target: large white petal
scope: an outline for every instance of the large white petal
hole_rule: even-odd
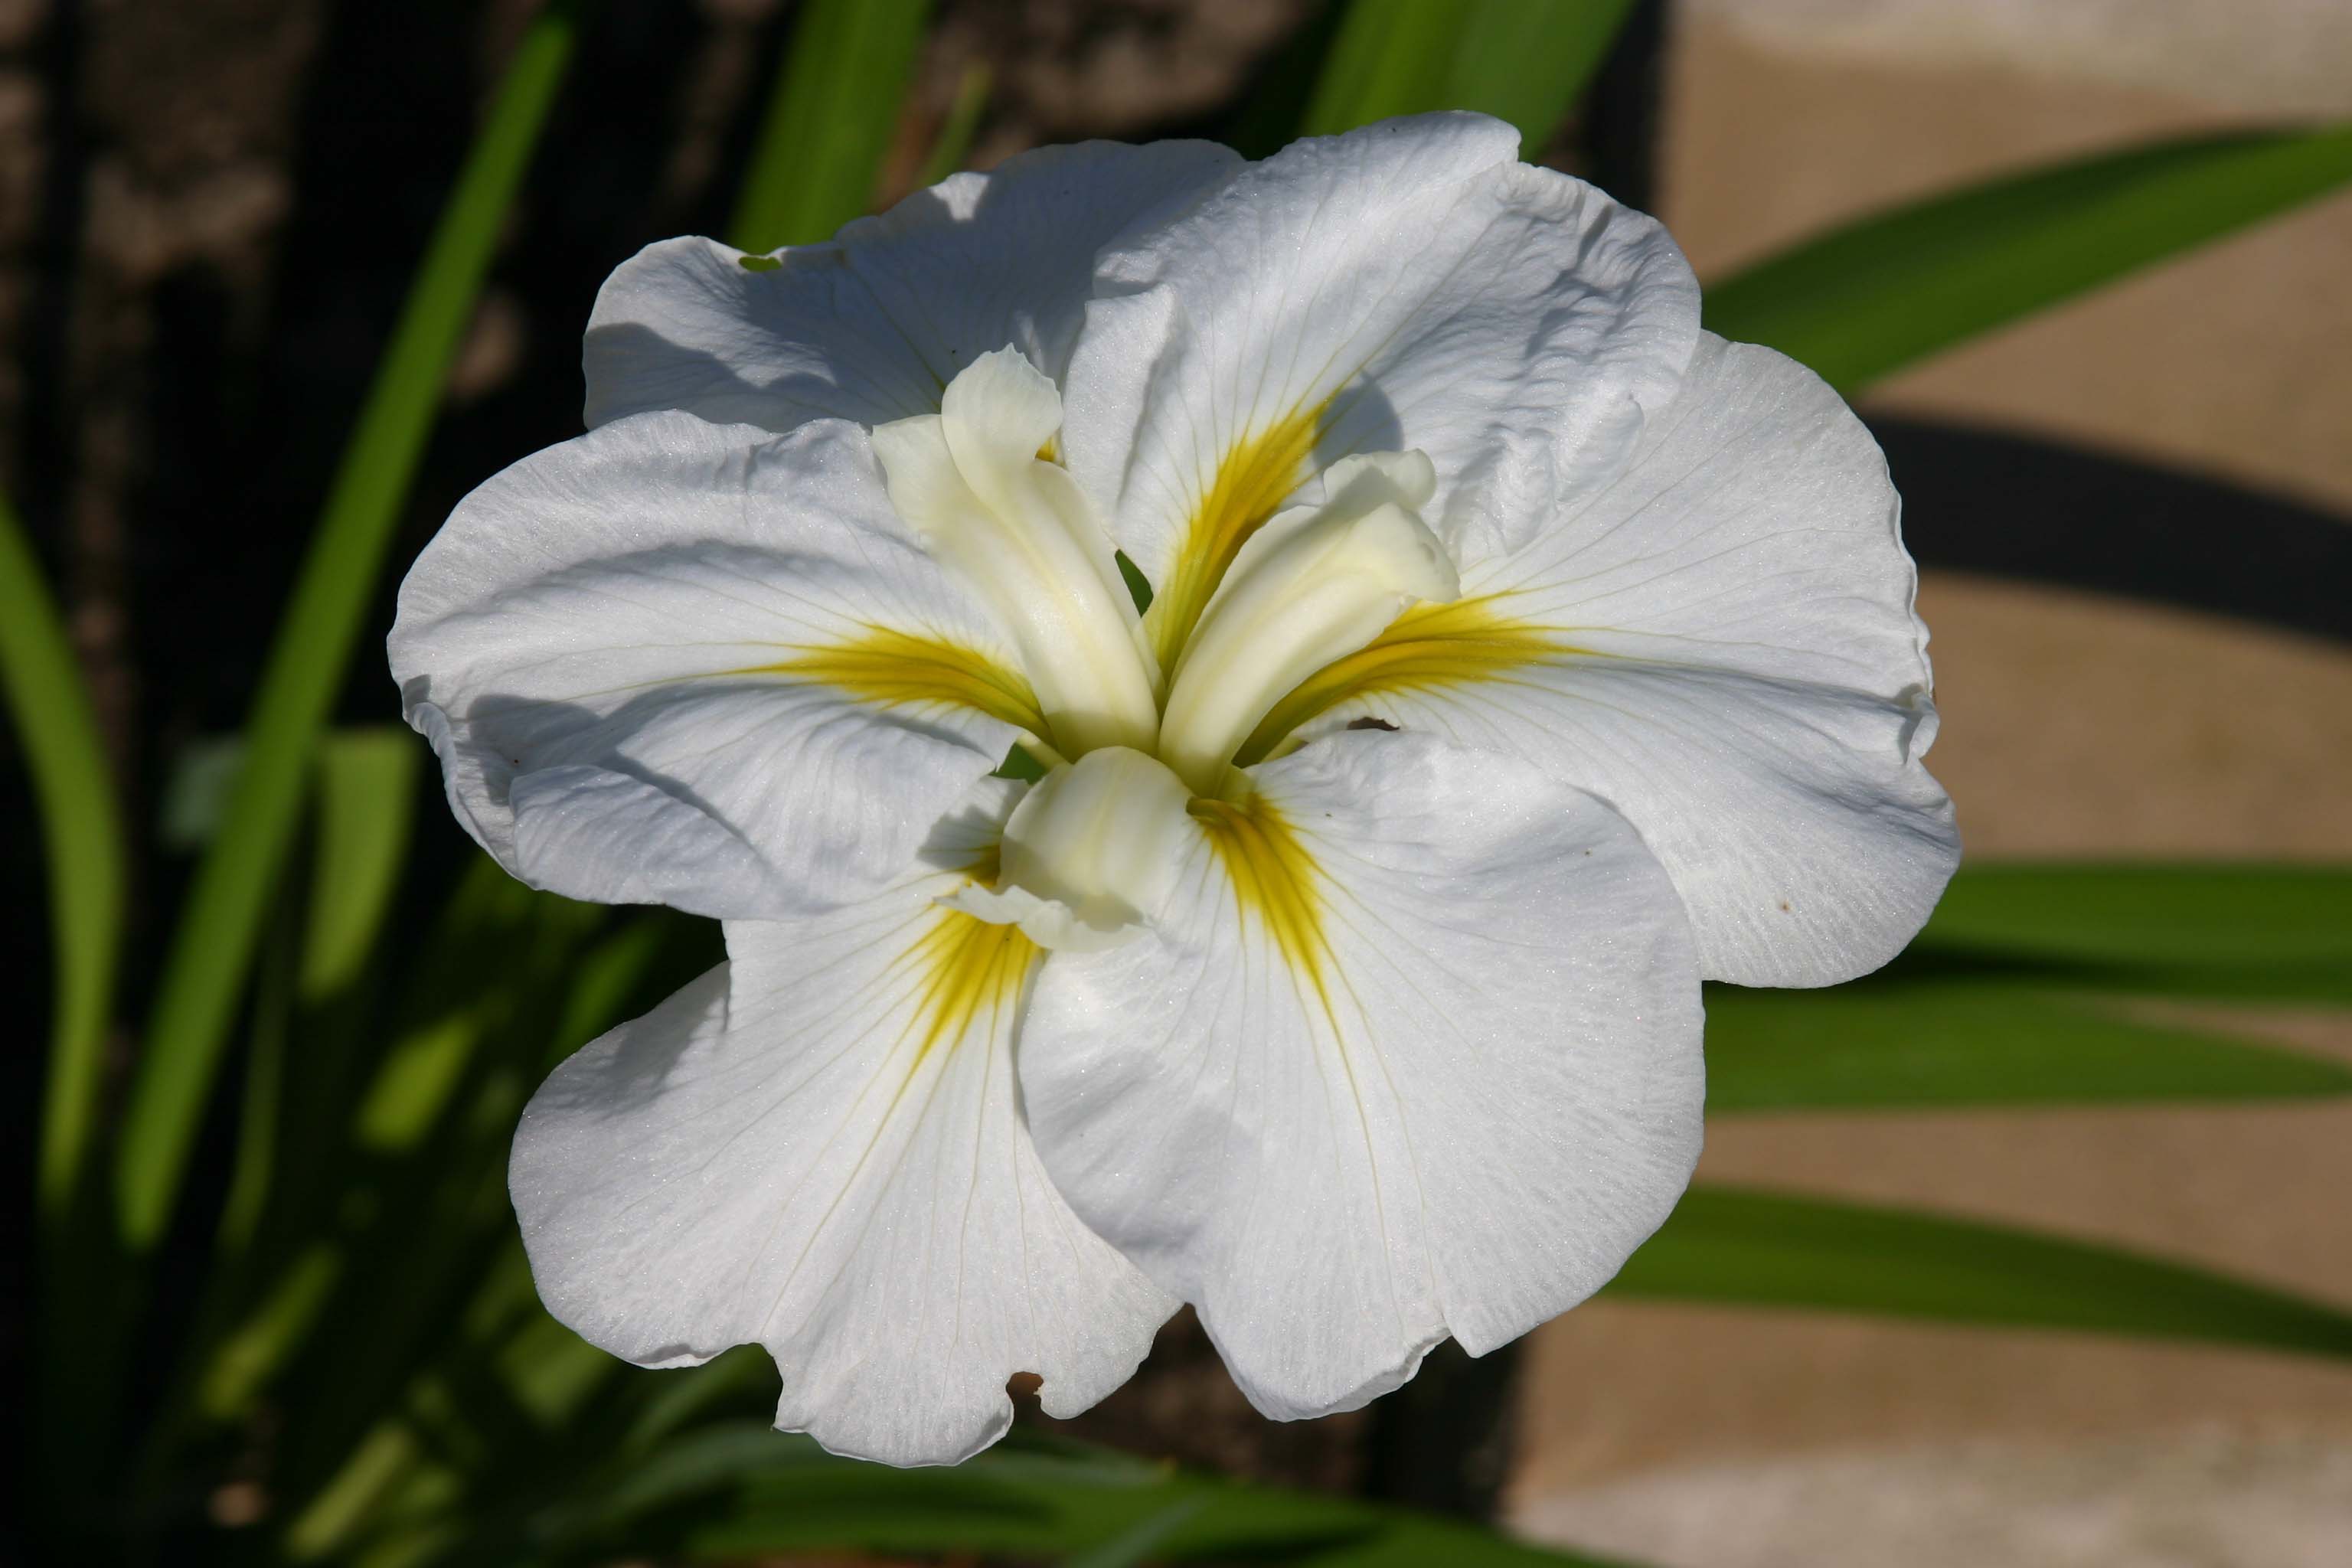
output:
[[[770,918],[858,897],[898,876],[934,822],[1006,752],[1024,689],[997,633],[891,513],[865,433],[835,421],[779,437],[669,412],[614,424],[519,462],[472,493],[420,557],[403,585],[389,654],[410,721],[432,739],[444,762],[451,805],[476,837],[522,880],[579,899],[661,902],[722,918]]]
[[[1362,672],[1350,698],[1327,707],[1307,734],[1367,716],[1528,757],[1610,801],[1639,828],[1688,904],[1707,976],[1748,984],[1830,984],[1877,968],[1902,949],[1930,912],[1958,858],[1950,803],[1922,761],[1937,730],[1924,627],[1911,609],[1916,573],[1899,541],[1899,503],[1874,441],[1829,387],[1785,355],[1706,335],[1678,396],[1620,479],[1514,556],[1468,564],[1461,604],[1410,613],[1373,648],[1332,668]]]
[[[597,1345],[648,1367],[693,1365],[738,1342],[764,1344],[783,1373],[777,1426],[809,1432],[833,1450],[898,1464],[953,1463],[997,1439],[1011,1421],[1008,1378],[1035,1373],[1044,1407],[1060,1416],[1082,1411],[1129,1377],[1174,1303],[1076,1218],[1043,1173],[1022,1120],[1011,1054],[1021,984],[1034,952],[1010,927],[990,926],[931,902],[965,879],[945,872],[909,879],[865,904],[803,921],[729,924],[730,962],[646,1016],[597,1039],[557,1069],[527,1109],[514,1145],[510,1185],[541,1295],[551,1312]]]
[[[753,423],[782,431],[815,417],[841,416],[867,425],[938,411],[943,385],[980,354],[1012,344],[1058,381],[1080,322],[1097,249],[1131,223],[1181,205],[1237,164],[1236,155],[1206,142],[1165,142],[1139,147],[1101,142],[1045,148],[1013,157],[991,173],[964,173],[903,200],[885,214],[848,224],[832,242],[787,248],[747,269],[743,253],[708,238],[686,237],[653,244],[616,270],[600,291],[585,338],[586,418],[592,426],[652,408],[680,408],[716,421]]]
[[[1479,115],[1437,114],[1381,123],[1340,137],[1301,142],[1244,172],[1179,218],[1108,248],[1067,380],[1065,448],[1074,473],[1112,509],[1114,533],[1161,595],[1154,615],[1189,616],[1213,584],[1189,580],[1210,535],[1255,528],[1310,471],[1349,453],[1420,448],[1436,463],[1438,493],[1423,515],[1455,548],[1481,549],[1607,481],[1632,450],[1645,415],[1670,399],[1696,339],[1699,299],[1687,266],[1662,227],[1578,180],[1517,162],[1517,130]]]
[[[1422,736],[1340,734],[1255,771],[1261,805],[1245,815],[1198,805],[1181,876],[1145,935],[1100,953],[1057,952],[1038,981],[1021,1043],[1021,1080],[1045,1165],[1081,1216],[1170,1289],[1192,1301],[1243,1389],[1265,1414],[1288,1419],[1353,1407],[1402,1383],[1447,1333],[1481,1354],[1582,1300],[1607,1280],[1678,1200],[1699,1150],[1703,1090],[1697,970],[1685,920],[1666,877],[1623,821],[1599,802],[1514,759],[1469,752]]]

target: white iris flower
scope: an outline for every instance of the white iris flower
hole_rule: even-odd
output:
[[[1123,1381],[1178,1300],[1192,1302],[1243,1389],[1279,1418],[1349,1409],[1402,1383],[1442,1338],[1484,1352],[1589,1296],[1672,1209],[1701,1144],[1700,980],[1826,984],[1880,965],[1920,926],[1957,859],[1948,801],[1920,764],[1936,723],[1895,498],[1873,440],[1831,391],[1790,360],[1701,332],[1694,280],[1663,229],[1571,178],[1519,163],[1510,126],[1443,114],[1298,144],[1259,164],[1199,143],[1053,148],[950,180],[821,244],[753,258],[700,238],[652,246],[605,285],[586,338],[589,435],[522,460],[468,497],[405,582],[391,655],[411,721],[439,750],[457,815],[517,877],[577,899],[663,902],[724,920],[730,963],[556,1070],[518,1132],[511,1187],[543,1300],[587,1339],[642,1365],[679,1366],[757,1341],[783,1369],[779,1426],[898,1464],[957,1460],[1003,1434],[1012,1373],[1037,1373],[1048,1412],[1075,1414]],[[1034,785],[992,774],[1015,742],[1049,768]],[[1139,615],[1115,552],[1155,591]]]

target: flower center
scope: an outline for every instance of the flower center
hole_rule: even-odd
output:
[[[1158,737],[1158,671],[1107,532],[1068,472],[1038,456],[1061,427],[1058,391],[1014,349],[982,355],[945,388],[941,413],[880,425],[872,435],[893,506],[931,552],[979,595],[1013,638],[1050,733],[1038,739],[1072,758],[1105,745],[1152,750]]]
[[[945,901],[992,922],[1017,924],[1031,940],[1046,948],[1087,951],[1113,945],[1125,938],[1167,893],[1179,868],[1190,795],[1184,785],[1160,762],[1130,749],[1115,747],[1093,751],[1071,764],[1055,767],[1024,796],[1006,824],[995,888],[969,887]]]
[[[997,886],[968,889],[949,901],[990,921],[1015,924],[1045,947],[1099,946],[1117,940],[1155,905],[1178,858],[1188,799],[1245,797],[1234,756],[1282,699],[1318,670],[1369,645],[1414,600],[1454,601],[1460,584],[1448,552],[1418,516],[1435,490],[1433,468],[1420,451],[1351,456],[1324,470],[1322,500],[1275,513],[1240,547],[1163,682],[1105,526],[1066,470],[1044,458],[1062,426],[1059,393],[1016,349],[982,355],[945,387],[941,413],[880,425],[873,437],[893,504],[930,552],[983,599],[1013,640],[1049,732],[1035,739],[1052,770],[1024,799],[1008,823]]]
[[[1351,457],[1335,463],[1324,473],[1325,502],[1277,512],[1244,543],[1179,658],[1161,723],[1160,755],[1197,794],[1214,797],[1227,792],[1230,760],[1276,703],[1314,672],[1372,642],[1413,600],[1453,601],[1460,593],[1458,574],[1442,542],[1419,521],[1418,510],[1434,493],[1434,472],[1425,454],[1413,451]]]

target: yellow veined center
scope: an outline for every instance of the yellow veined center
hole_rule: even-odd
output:
[[[909,957],[916,977],[918,1061],[935,1048],[963,1037],[980,1020],[1017,1002],[1029,973],[1042,950],[1014,925],[992,923],[952,908],[938,907],[926,917],[931,922],[911,948]]]
[[[1233,890],[1237,913],[1245,922],[1255,921],[1285,959],[1292,973],[1315,994],[1327,1012],[1330,1007],[1330,952],[1324,927],[1325,898],[1314,860],[1287,818],[1264,796],[1253,795],[1242,800],[1194,799],[1188,811],[1202,831]]]
[[[1280,954],[1303,1005],[1327,1019],[1336,1037],[1344,1037],[1338,1012],[1342,984],[1327,931],[1328,896],[1315,860],[1291,820],[1264,795],[1249,795],[1236,800],[1193,798],[1183,806],[1183,816],[1198,830],[1223,875],[1236,917]],[[917,1049],[909,1071],[937,1048],[952,1047],[987,1020],[1016,1005],[1035,965],[1047,950],[1015,922],[974,915],[964,907],[934,906],[903,961],[913,977],[914,1014],[909,1025]],[[965,872],[973,889],[985,889],[999,879],[998,857],[992,852]]]
[[[1202,834],[1243,909],[1329,1008],[1322,900],[1312,858],[1282,815],[1236,770],[1273,754],[1303,723],[1359,697],[1499,678],[1570,649],[1549,629],[1509,616],[1496,595],[1463,602],[1451,556],[1419,515],[1435,493],[1434,469],[1420,452],[1356,454],[1320,471],[1319,498],[1283,506],[1307,488],[1326,405],[1300,408],[1236,442],[1212,471],[1146,615],[1129,597],[1108,530],[1060,463],[1059,389],[1012,349],[976,359],[945,389],[941,412],[877,428],[874,439],[894,504],[936,558],[985,603],[1013,645],[1021,673],[943,642],[882,631],[836,648],[808,649],[777,668],[886,704],[955,700],[1013,724],[1050,770],[1007,822],[1003,868],[944,900],[956,917],[927,938],[942,996],[981,995],[1001,982],[992,932],[1019,931],[1024,948],[1097,946],[1120,940],[1167,889],[1165,873]]]
[[[873,626],[839,644],[804,647],[772,665],[756,667],[741,673],[782,675],[823,683],[857,699],[887,707],[919,708],[935,704],[959,705],[983,712],[1029,732],[1042,731],[1045,724],[1028,679],[976,650],[942,639]]]
[[[909,984],[913,1009],[907,1027],[915,1048],[909,1071],[940,1047],[951,1047],[984,1022],[1015,1005],[1042,950],[1016,927],[983,921],[942,902],[925,910],[919,931],[903,951],[897,965]],[[968,887],[993,884],[1000,876],[1000,847],[992,845],[978,849],[961,873]]]
[[[1240,441],[1219,464],[1208,489],[1184,528],[1177,559],[1165,583],[1157,585],[1144,623],[1163,669],[1172,668],[1241,548],[1312,473],[1311,460],[1326,404],[1296,411]]]
[[[1584,653],[1554,628],[1511,616],[1506,612],[1510,595],[1498,593],[1442,604],[1423,603],[1409,607],[1369,645],[1322,668],[1293,689],[1265,714],[1236,752],[1234,763],[1244,768],[1275,754],[1300,727],[1335,707],[1367,695],[1429,691],[1450,686],[1511,679],[1514,673],[1559,658]]]
[[[1018,352],[1009,348],[979,356],[944,388],[940,412],[877,426],[871,436],[892,506],[929,552],[981,602],[1013,645],[1034,695],[1040,722],[1031,732],[1066,757],[1108,746],[1150,748],[1158,738],[1160,675],[1101,521],[1066,468],[1040,455],[1054,449],[1063,417],[1058,389]]]
[[[1231,762],[1255,727],[1283,693],[1335,658],[1362,647],[1415,600],[1444,602],[1457,597],[1460,584],[1449,554],[1417,515],[1434,492],[1434,469],[1424,454],[1410,452],[1353,456],[1335,463],[1323,474],[1324,500],[1286,510],[1265,522],[1242,545],[1175,665],[1162,712],[1159,754],[1194,791],[1213,796],[1235,786]]]
[[[1210,471],[1147,612],[1139,614],[1106,527],[1060,463],[1060,391],[1013,349],[977,357],[944,388],[940,413],[879,426],[873,435],[892,501],[929,551],[987,605],[1015,647],[1018,676],[972,650],[881,629],[838,647],[807,650],[779,668],[882,703],[957,701],[1015,724],[1041,761],[1057,765],[1102,748],[1131,749],[1164,761],[1194,793],[1214,797],[1240,788],[1232,766],[1264,759],[1303,722],[1353,697],[1491,677],[1559,650],[1548,631],[1504,617],[1490,598],[1444,613],[1461,591],[1449,553],[1419,517],[1436,489],[1433,468],[1419,452],[1354,454],[1321,470],[1321,499],[1283,508],[1309,478],[1328,400],[1293,410],[1237,440]]]

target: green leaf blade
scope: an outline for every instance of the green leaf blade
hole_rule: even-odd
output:
[[[1743,1306],[1812,1309],[2007,1328],[2070,1330],[2130,1337],[2176,1339],[2330,1357],[2352,1357],[2352,1315],[2336,1307],[2212,1272],[2104,1246],[1921,1212],[1703,1184],[1692,1188],[1667,1224],[1636,1253],[1609,1289],[1615,1295]]]
[[[730,241],[739,249],[757,253],[828,239],[844,224],[867,212],[924,34],[930,0],[807,0],[801,9],[729,231]]]
[[[2168,994],[2273,1002],[2352,1005],[2352,867],[2316,865],[2031,862],[1968,868],[1952,884],[1921,940],[1932,952],[2030,959],[2085,974],[2105,971],[2113,989],[2160,987]]]
[[[2082,999],[1992,981],[1913,983],[1898,974],[1821,992],[1715,991],[1707,1003],[1708,1110],[1717,1112],[2286,1100],[2352,1095],[2352,1068],[2317,1057],[2113,1014]]]
[[[1259,1558],[1385,1568],[1443,1563],[1470,1568],[1600,1568],[1591,1559],[1523,1543],[1472,1525],[1355,1501],[1219,1479],[1108,1454],[1056,1459],[999,1451],[954,1469],[888,1473],[805,1459],[746,1478],[731,1507],[703,1505],[681,1542],[691,1556],[720,1559],[773,1551],[845,1549],[896,1553],[950,1552],[1051,1557],[1066,1562],[1222,1562]]]
[[[1462,12],[1456,49],[1446,81],[1446,107],[1475,110],[1512,122],[1521,132],[1523,156],[1538,156],[1598,72],[1633,8],[1633,0],[1572,0],[1567,5],[1543,0],[1486,0]]]
[[[44,837],[55,960],[55,995],[37,1171],[37,1205],[44,1231],[54,1231],[67,1220],[95,1135],[104,1045],[122,931],[127,858],[114,785],[91,702],[60,616],[11,507],[0,497],[0,684],[32,778]]]
[[[1332,135],[1396,114],[1418,112],[1439,106],[1445,66],[1453,51],[1445,17],[1434,7],[1414,5],[1412,0],[1354,0],[1326,57],[1299,130],[1302,135]]]
[[[1861,220],[1811,239],[1706,289],[1705,325],[1727,338],[1767,344],[1801,360],[1846,395],[1926,356],[2352,183],[2352,126],[2315,132],[2205,137],[2140,147],[1997,180]]]
[[[1521,132],[1523,150],[1540,151],[1597,70],[1632,7],[1630,0],[1470,0],[1443,5],[1424,0],[1354,0],[1327,56],[1298,132],[1303,135],[1334,134],[1394,116],[1452,109],[1488,113],[1513,123]]]
[[[417,772],[423,752],[406,728],[379,726],[334,731],[320,750],[317,847],[297,993],[307,1005],[317,1005],[355,981],[383,927],[398,886],[415,815]]]
[[[964,67],[949,110],[927,155],[917,183],[925,188],[939,184],[962,168],[988,105],[989,97],[994,84],[992,69],[984,61],[975,60]]]
[[[536,16],[520,44],[430,244],[336,479],[268,661],[247,729],[249,748],[223,825],[203,858],[166,959],[117,1155],[117,1229],[134,1251],[152,1248],[167,1226],[269,903],[279,883],[319,736],[336,694],[463,331],[572,53],[580,5],[560,0]]]
[[[2294,1099],[2352,1094],[2352,1064],[2250,1037],[2251,1025],[2165,1016],[2188,1002],[2223,1003],[2236,1008],[2352,1004],[2352,870],[2338,867],[2117,863],[2000,864],[1964,867],[1912,948],[1878,973],[1821,991],[1710,987],[1706,1032],[1711,1111]]]

